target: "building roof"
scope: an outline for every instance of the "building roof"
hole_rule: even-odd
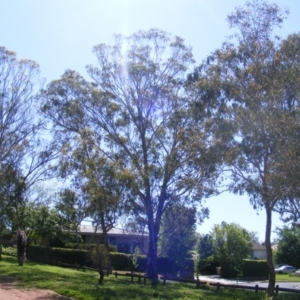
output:
[[[148,233],[133,233],[120,228],[114,227],[108,231],[109,235],[111,236],[113,235],[118,236],[122,235],[139,236],[148,236]],[[91,225],[80,225],[80,230],[79,228],[80,233],[83,233],[89,235],[95,234],[95,227]],[[98,234],[102,233],[102,229],[98,228],[97,229],[96,234]]]
[[[266,251],[266,246],[255,242],[252,242],[252,250],[262,250]]]

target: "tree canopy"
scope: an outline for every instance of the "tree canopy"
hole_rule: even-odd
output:
[[[28,212],[32,212],[40,222],[40,228],[45,228],[39,217],[51,215],[49,224],[56,219],[56,212],[76,227],[85,216],[93,217],[95,227],[100,226],[104,234],[115,224],[120,215],[126,215],[131,221],[130,226],[142,232],[146,223],[149,235],[148,258],[151,262],[150,277],[157,278],[158,235],[177,226],[176,221],[194,226],[194,205],[204,214],[208,212],[202,205],[202,199],[220,191],[223,187],[236,194],[248,194],[254,209],[264,209],[266,216],[265,240],[270,277],[268,291],[269,297],[274,294],[275,277],[271,247],[272,211],[278,211],[285,220],[298,224],[299,213],[300,139],[299,97],[300,93],[300,34],[291,34],[283,40],[274,35],[275,30],[281,26],[288,13],[280,9],[277,5],[258,0],[251,0],[228,16],[228,23],[235,33],[196,67],[191,50],[181,38],[157,29],[137,32],[129,36],[116,35],[113,45],[98,44],[93,49],[98,63],[87,66],[88,79],[70,68],[59,79],[51,81],[43,90],[40,85],[39,66],[31,60],[18,60],[15,53],[0,46],[0,230],[37,225],[28,223]],[[215,241],[216,257],[220,260],[230,260],[234,257],[228,246],[235,245],[238,261],[247,251],[247,242],[243,247],[234,244],[237,237],[248,241],[248,234],[236,224],[216,225],[212,233]],[[62,179],[68,187],[60,193],[59,209],[50,212],[32,201],[37,194],[33,188],[36,183],[50,175]],[[191,233],[186,227],[179,239],[183,242],[176,250],[189,248]],[[47,129],[48,139],[41,138]],[[177,212],[177,221],[172,217]],[[168,240],[165,236],[162,244]]]
[[[180,37],[173,37],[162,31],[154,29],[147,31],[140,31],[129,37],[116,36],[114,46],[100,45],[94,47],[94,52],[98,60],[98,66],[88,66],[87,70],[93,81],[89,82],[74,71],[67,71],[60,80],[53,81],[44,93],[43,113],[53,122],[53,127],[58,137],[68,145],[72,136],[82,136],[88,132],[95,147],[127,177],[129,189],[133,200],[131,211],[147,220],[149,234],[149,243],[148,256],[153,262],[150,276],[156,277],[157,243],[162,215],[168,208],[169,203],[190,203],[197,201],[212,190],[214,168],[209,160],[205,159],[209,148],[212,143],[205,129],[205,114],[196,121],[188,111],[193,97],[185,88],[185,73],[194,62],[191,51]],[[197,139],[190,135],[193,133],[197,134]],[[194,143],[198,147],[191,147]],[[198,161],[197,167],[194,161]]]
[[[216,134],[223,146],[222,155],[226,166],[231,178],[229,188],[232,192],[241,194],[247,193],[254,208],[263,207],[267,215],[265,240],[267,251],[267,258],[270,271],[268,293],[271,297],[274,292],[275,278],[270,237],[271,233],[272,213],[276,205],[286,201],[288,196],[296,191],[295,175],[299,164],[295,163],[298,159],[299,127],[298,108],[299,82],[297,75],[299,72],[296,36],[290,36],[285,41],[273,36],[273,30],[281,25],[286,16],[287,12],[282,10],[275,4],[270,4],[262,1],[255,0],[246,2],[245,7],[239,7],[227,17],[230,27],[238,29],[237,35],[225,42],[222,47],[214,52],[197,70],[193,78],[201,88],[199,92],[200,99],[215,98],[220,108],[213,116],[216,127]]]
[[[250,233],[239,225],[234,223],[229,223],[223,222],[219,225],[215,224],[210,233],[213,250],[213,255],[215,260],[221,262],[228,262],[232,263],[234,267],[237,271],[242,269],[240,268],[243,264],[243,259],[250,258],[252,253],[252,248],[251,237]]]
[[[277,249],[275,253],[275,257],[276,263],[280,264],[282,263],[287,264],[293,266],[297,268],[300,268],[300,262],[299,264],[300,254],[300,230],[299,228],[291,229],[287,227],[281,228],[278,233],[279,237],[279,238],[277,246]]]

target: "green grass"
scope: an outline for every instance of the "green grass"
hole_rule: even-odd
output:
[[[288,274],[276,274],[276,281],[280,282],[281,281],[299,282],[300,282],[300,277],[298,276],[291,276]]]
[[[226,300],[261,300],[266,298],[264,293],[255,294],[252,292],[234,289],[223,288],[218,292],[214,287],[204,286],[197,289],[194,284],[187,284],[167,283],[164,287],[160,282],[153,287],[148,280],[146,285],[136,283],[130,284],[130,278],[124,277],[116,278],[112,275],[104,280],[104,286],[97,285],[98,273],[90,271],[85,272],[46,265],[30,262],[26,262],[23,267],[19,267],[15,257],[3,256],[3,260],[0,263],[0,277],[5,276],[13,276],[20,280],[19,286],[23,288],[46,288],[57,292],[62,295],[86,300],[103,299],[124,299],[147,300],[153,299],[186,300],[215,300],[219,299]],[[278,299],[283,300],[295,300],[299,298],[299,295],[283,295]]]

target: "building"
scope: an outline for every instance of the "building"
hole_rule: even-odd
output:
[[[148,250],[149,237],[147,233],[142,234],[129,232],[123,229],[115,227],[108,231],[108,243],[116,246],[118,251],[128,253],[133,253],[137,246],[140,254],[145,254],[142,249]],[[81,225],[79,232],[85,244],[97,244],[101,238],[102,230],[100,229],[95,230],[95,228],[91,225]]]
[[[267,257],[266,246],[255,242],[252,242],[252,259],[260,259],[265,260]]]

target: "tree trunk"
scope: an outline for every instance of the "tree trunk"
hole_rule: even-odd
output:
[[[99,274],[99,279],[98,284],[102,284],[101,285],[103,284],[104,274],[103,270],[98,270]]]
[[[271,234],[272,216],[272,210],[268,207],[266,207],[266,228],[265,241],[267,256],[267,262],[269,269],[269,282],[267,290],[267,293],[269,297],[273,297],[274,300],[276,298],[274,298],[275,278],[275,273],[274,269],[272,251],[270,238]]]
[[[149,244],[147,262],[147,276],[151,279],[156,279],[158,278],[157,269],[157,233],[155,229],[153,218],[149,217],[148,225],[149,233]]]
[[[106,266],[106,270],[109,271],[111,270],[111,264],[109,252],[108,235],[108,230],[109,230],[105,225],[105,218],[103,214],[101,214],[101,224],[103,236],[103,242],[105,250],[105,256]],[[111,228],[112,226],[112,225],[108,227]],[[101,275],[100,276],[101,278]]]
[[[19,266],[23,266],[24,261],[26,258],[26,253],[27,237],[24,231],[18,230],[18,237],[17,250],[17,254],[18,262]]]

